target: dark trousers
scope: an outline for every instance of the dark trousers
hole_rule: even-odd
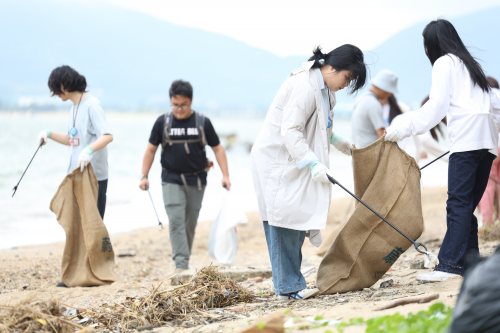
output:
[[[102,181],[98,181],[99,190],[98,191],[98,196],[97,205],[101,218],[103,219],[104,217],[106,205],[106,197],[108,181],[107,179]]]
[[[495,156],[484,149],[479,150],[453,153],[449,160],[448,183],[447,218],[447,231],[438,256],[440,263],[434,270],[447,272],[455,274],[463,275],[466,267],[465,258],[479,258],[478,237],[478,223],[477,219],[473,213],[480,201],[486,188],[488,181],[491,167]]]

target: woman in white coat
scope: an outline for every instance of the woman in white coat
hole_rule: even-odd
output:
[[[463,275],[466,268],[479,258],[477,219],[473,213],[485,191],[492,163],[498,153],[498,134],[500,127],[500,101],[493,93],[481,67],[464,45],[453,25],[448,21],[440,19],[428,24],[423,32],[425,51],[433,67],[432,74],[432,84],[429,101],[418,110],[413,112],[404,122],[388,129],[385,139],[389,141],[399,141],[412,135],[419,135],[428,131],[442,120],[446,114],[448,131],[451,144],[451,155],[449,159],[447,213],[447,230],[439,254],[439,263],[431,273],[417,275],[417,280],[440,281]]]
[[[366,67],[362,51],[353,45],[345,44],[324,55],[319,48],[315,49],[313,56],[299,68],[291,72],[279,90],[268,111],[264,125],[252,149],[252,174],[259,207],[260,218],[263,222],[272,267],[274,288],[280,300],[303,299],[316,295],[318,290],[308,290],[300,269],[302,259],[301,248],[307,233],[312,243],[318,247],[321,242],[320,230],[325,228],[331,197],[331,184],[326,176],[329,172],[329,141],[347,156],[351,154],[352,142],[332,133],[331,125],[335,100],[335,92],[350,86],[353,93],[364,86],[366,78]]]

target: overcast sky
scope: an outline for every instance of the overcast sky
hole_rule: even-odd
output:
[[[313,0],[106,0],[116,5],[136,11],[142,12],[178,25],[194,27],[222,34],[237,39],[253,46],[267,50],[281,56],[294,55],[309,55],[314,46],[319,44],[328,50],[345,43],[351,43],[365,50],[372,49],[402,29],[424,20],[430,20],[442,16],[449,19],[469,13],[500,5],[500,0],[367,0],[357,1],[347,0],[341,1]]]

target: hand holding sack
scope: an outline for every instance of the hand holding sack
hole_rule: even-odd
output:
[[[91,157],[91,156],[94,152],[88,145],[80,154],[78,159],[77,168],[80,168],[80,171],[83,172],[86,166],[90,163]]]
[[[410,120],[408,120],[403,123],[397,127],[389,127],[385,136],[385,141],[399,142],[400,141],[412,135],[412,124]]]
[[[351,156],[351,151],[354,145],[351,141],[341,136],[334,133],[332,133],[332,135],[330,139],[330,143],[338,149],[339,151],[348,156]]]

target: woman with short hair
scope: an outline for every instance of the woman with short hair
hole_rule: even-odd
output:
[[[356,46],[345,44],[324,55],[320,48],[316,48],[312,57],[299,68],[292,71],[283,83],[269,109],[262,129],[252,149],[252,174],[259,207],[260,218],[263,222],[272,268],[274,289],[281,301],[305,299],[319,294],[319,289],[306,289],[306,282],[300,270],[302,258],[301,248],[307,235],[316,247],[321,243],[320,230],[325,228],[331,197],[331,186],[327,177],[329,173],[329,142],[346,155],[351,155],[352,142],[332,132],[333,108],[335,104],[335,92],[350,87],[350,92],[355,92],[364,86],[367,72],[363,54]]]
[[[465,270],[475,259],[479,258],[477,218],[473,214],[485,190],[493,160],[496,158],[500,125],[500,100],[491,92],[491,88],[479,63],[470,54],[451,23],[442,19],[430,22],[425,28],[423,34],[425,51],[433,67],[432,74],[432,86],[429,99],[418,111],[413,112],[404,122],[388,129],[385,140],[397,142],[412,135],[423,134],[435,126],[446,116],[452,154],[449,159],[447,212],[447,231],[438,256],[440,262],[431,273],[417,275],[417,280],[440,281],[464,274]]]

